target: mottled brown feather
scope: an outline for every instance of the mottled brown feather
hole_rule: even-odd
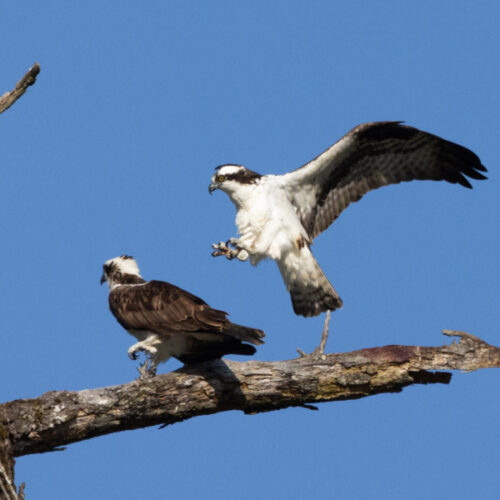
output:
[[[264,333],[260,330],[237,325],[228,320],[226,312],[212,308],[200,298],[176,286],[166,282],[153,280],[142,284],[131,286],[119,286],[111,290],[109,294],[109,305],[113,314],[121,325],[127,330],[146,331],[165,336],[175,333],[185,333],[216,334],[220,336],[206,336],[205,340],[214,339],[227,342],[229,337],[234,338],[234,347],[242,340],[256,345],[261,344]]]

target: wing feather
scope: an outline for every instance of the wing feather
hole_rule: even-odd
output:
[[[188,332],[203,331],[218,332],[222,331],[226,322],[227,312],[213,309],[200,298],[174,285],[160,281],[150,281],[143,285],[133,286],[118,287],[112,290],[109,295],[109,304],[112,312],[122,326],[128,330],[148,331],[162,335],[180,332]]]
[[[437,136],[397,122],[372,122],[356,127],[323,153],[304,166],[283,176],[284,183],[289,199],[295,206],[303,224],[310,237],[314,238],[328,227],[350,203],[357,201],[368,191],[387,185],[416,180],[444,180],[451,183],[458,183],[467,188],[472,187],[465,176],[478,180],[487,178],[480,172],[487,172],[476,154],[462,146],[445,140]]]

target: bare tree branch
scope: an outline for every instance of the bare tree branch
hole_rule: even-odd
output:
[[[135,381],[122,385],[75,392],[63,391],[51,391],[38,398],[16,400],[0,405],[0,432],[9,442],[14,456],[57,450],[70,443],[114,432],[161,424],[168,425],[197,416],[232,410],[240,410],[250,414],[295,406],[311,408],[311,403],[359,398],[385,392],[398,392],[410,384],[449,383],[452,374],[428,370],[473,370],[490,367],[500,367],[500,348],[489,345],[475,336],[460,332],[443,331],[447,335],[461,336],[460,342],[440,347],[390,346],[367,349],[346,353],[304,357],[287,361],[267,362],[246,362],[216,361],[189,367],[142,381]]]
[[[12,448],[8,432],[7,432],[2,422],[0,425],[0,499],[13,500],[24,500],[24,482],[20,487],[17,492],[14,482],[14,461]],[[28,87],[34,84],[37,76],[40,71],[39,63],[35,63],[17,84],[12,91],[4,93],[0,98],[0,114],[2,113],[15,103],[26,91]],[[4,418],[0,417],[0,423]]]
[[[11,500],[24,500],[24,491],[25,483],[22,483],[19,489],[17,493],[14,481],[14,466],[15,462],[13,458],[9,442],[6,435],[0,427],[0,499]]]
[[[34,84],[36,80],[36,78],[40,71],[40,67],[38,63],[35,63],[28,71],[23,77],[16,85],[12,91],[4,93],[0,98],[0,114],[2,113],[15,103],[26,91],[28,87]]]

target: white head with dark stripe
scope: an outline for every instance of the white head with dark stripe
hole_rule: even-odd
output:
[[[144,281],[140,274],[137,263],[133,257],[127,255],[123,255],[106,261],[103,266],[103,273],[101,277],[100,284],[107,282],[110,289],[120,285],[144,283]]]
[[[228,194],[233,200],[235,193],[241,191],[242,187],[246,186],[250,187],[258,183],[262,176],[256,172],[252,171],[241,165],[229,164],[217,166],[216,171],[212,177],[209,189],[210,195],[215,189],[220,189]]]

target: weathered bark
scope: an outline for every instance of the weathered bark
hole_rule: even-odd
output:
[[[398,392],[410,384],[449,383],[452,374],[428,370],[473,370],[490,367],[500,367],[500,348],[492,346],[469,334],[445,331],[447,335],[461,336],[460,342],[440,347],[388,346],[343,353],[273,362],[245,362],[217,361],[184,368],[146,380],[138,380],[122,385],[76,392],[62,391],[49,392],[36,399],[22,399],[0,404],[0,435],[9,440],[13,456],[52,451],[70,443],[114,432],[161,424],[168,425],[197,416],[232,410],[241,410],[248,414],[274,410],[295,406],[314,408],[311,404],[328,401],[354,399],[385,392]]]
[[[26,91],[28,87],[34,84],[37,76],[40,71],[40,67],[38,63],[35,63],[28,71],[23,77],[16,85],[12,91],[4,93],[0,98],[0,114],[2,113],[15,103]]]

